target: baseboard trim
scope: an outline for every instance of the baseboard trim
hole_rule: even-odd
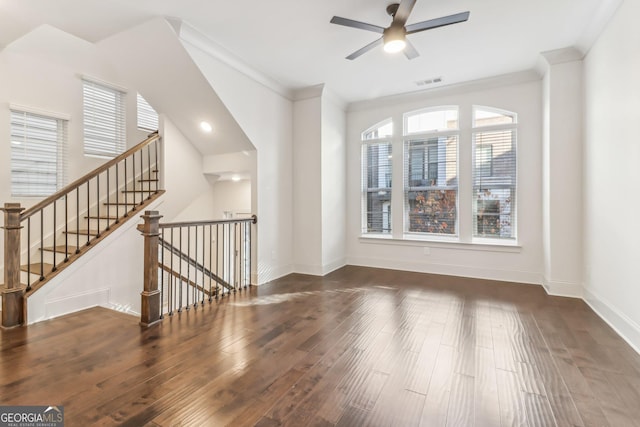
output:
[[[542,285],[548,295],[555,296],[575,298],[583,298],[583,288],[581,284],[573,283],[572,282],[556,281],[550,280],[543,276]]]
[[[611,303],[585,287],[583,300],[587,303],[596,314],[601,318],[623,339],[640,355],[640,325],[612,305]]]
[[[515,270],[508,270],[488,269],[458,265],[438,264],[410,262],[398,260],[382,258],[358,257],[348,257],[346,261],[347,265],[399,270],[442,275],[502,281],[520,283],[542,285],[542,278],[540,274],[536,272],[521,271]]]
[[[252,274],[252,278],[254,278],[253,283],[259,285],[269,282],[292,273],[294,272],[293,265],[287,265],[268,268],[263,268],[265,267],[259,265],[258,268],[257,276]]]
[[[323,276],[332,272],[346,265],[346,259],[340,259],[323,265],[309,265],[297,264],[293,266],[293,272],[296,273],[317,276]]]
[[[44,314],[43,318],[28,318],[28,324],[32,324],[43,320],[47,320],[93,307],[98,306],[108,306],[110,291],[107,287],[102,289],[98,289],[45,301],[44,308]],[[35,311],[30,309],[28,313]]]

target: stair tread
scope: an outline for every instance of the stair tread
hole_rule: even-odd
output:
[[[106,205],[110,205],[131,206],[135,206],[139,205],[139,202],[136,203],[132,202],[122,202],[108,201],[110,202],[105,202],[102,204]]]
[[[89,229],[91,230],[84,229],[80,229],[78,230],[69,230],[65,233],[72,234],[76,234],[85,235],[90,234],[88,235],[96,236],[99,234],[97,230],[95,230]]]
[[[123,190],[120,192],[125,193],[153,193],[153,190],[148,190],[138,189],[136,190]]]
[[[138,179],[138,182],[157,182],[160,180],[156,178],[154,179]]]
[[[48,274],[52,272],[54,267],[53,264],[47,263],[39,264],[41,263],[33,263],[31,264],[26,264],[20,266],[21,271],[36,275],[44,275]],[[41,267],[44,267],[44,274],[42,271]]]
[[[58,245],[54,247],[53,246],[47,247],[42,248],[42,250],[49,252],[66,253],[70,254],[74,252],[75,252],[75,245],[67,245],[69,246],[62,245]]]
[[[121,218],[122,217],[111,215],[106,215],[108,214],[100,215],[98,218],[98,215],[92,214],[94,215],[90,215],[83,217],[86,219],[91,219],[110,220],[116,220]]]

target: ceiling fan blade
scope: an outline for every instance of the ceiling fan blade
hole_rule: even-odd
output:
[[[345,18],[334,16],[330,21],[330,23],[355,28],[366,30],[374,32],[381,34],[384,32],[385,28],[371,24],[366,23]]]
[[[380,38],[369,44],[358,50],[346,57],[346,59],[353,60],[383,43],[383,40],[384,39]]]
[[[410,60],[415,58],[419,56],[419,54],[415,47],[409,40],[405,40],[406,44],[404,51],[405,56]]]
[[[469,11],[438,18],[417,23],[406,26],[407,34],[410,34],[440,27],[458,23],[463,22],[468,20],[470,13]]]
[[[393,23],[400,26],[404,26],[409,17],[410,14],[417,0],[402,0],[399,5],[397,10],[394,16]]]

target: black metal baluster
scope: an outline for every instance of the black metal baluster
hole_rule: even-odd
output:
[[[226,228],[227,224],[223,224],[222,227],[222,251],[223,249],[222,258],[222,268],[223,280],[226,282],[227,286],[230,286],[227,273],[225,257],[227,253],[226,234]],[[224,290],[224,286],[223,288],[223,298],[225,293]],[[230,291],[230,289],[227,289],[227,295]]]
[[[164,267],[164,257],[165,249],[164,251],[165,235],[165,230],[166,229],[162,228],[161,235],[161,244],[159,245],[161,253],[160,254],[160,266],[159,270],[160,276],[160,318],[163,319],[164,317],[164,274],[165,276]]]
[[[27,220],[27,286],[26,290],[29,291],[31,290],[31,253],[30,249],[31,245],[30,239],[31,233],[31,217],[28,217]]]
[[[80,243],[80,217],[79,213],[80,211],[79,207],[80,203],[80,198],[79,194],[80,190],[80,187],[77,187],[76,190],[76,249],[75,253],[77,254],[80,253],[80,247],[79,249]]]
[[[189,284],[190,278],[190,259],[191,261],[190,252],[190,243],[191,227],[187,225],[187,274],[186,278],[187,286],[186,288],[187,292],[187,305],[186,307],[188,311],[190,307],[190,282]]]
[[[97,211],[97,237],[101,236],[100,235],[100,208],[99,204],[100,200],[100,175],[99,173],[96,177],[97,193],[96,201]],[[90,209],[88,208],[87,212],[88,216],[90,216],[89,211],[90,213]]]
[[[204,305],[205,295],[205,270],[206,256],[205,254],[206,250],[205,229],[205,225],[202,225],[202,289],[201,293],[202,295],[202,299],[201,304]]]
[[[136,152],[132,153],[132,173],[133,189],[131,190],[135,190],[136,165],[135,156]],[[136,194],[137,193],[133,192],[133,206],[132,210],[136,210],[137,206],[136,207],[137,202],[136,201]],[[129,202],[128,194],[126,193],[127,189],[126,187],[125,189],[125,195],[127,203]]]
[[[213,301],[212,300],[212,226],[213,225],[209,224],[209,275],[209,302]]]
[[[179,248],[178,252],[179,262],[179,276],[178,276],[180,289],[179,298],[179,307],[178,312],[181,312],[183,307],[182,302],[182,294],[183,296],[182,287],[183,289],[182,284],[183,279],[182,272],[182,235],[183,227],[178,227],[179,231]]]
[[[256,224],[256,218],[254,214],[253,218],[253,222],[249,223],[248,243],[248,247],[249,255],[248,261],[249,269],[248,267],[249,279],[249,285],[253,284],[252,283],[252,231],[253,229],[252,224]]]
[[[124,184],[123,189],[126,190],[127,186],[127,158],[125,158],[124,161]],[[129,211],[127,203],[127,199],[125,197],[125,212],[124,217],[127,217]],[[118,190],[117,199],[117,203],[119,209],[119,199],[120,197],[119,192],[119,188]],[[125,195],[126,197],[126,192]]]
[[[119,210],[119,199],[118,195],[119,189],[119,163],[116,163],[115,167],[116,179],[115,185],[116,189],[115,193],[116,195],[116,218],[115,223],[118,224],[119,222],[120,217]],[[108,204],[111,200],[107,200]],[[108,206],[110,207],[110,203]]]
[[[150,177],[151,171],[151,166],[150,145],[146,145],[147,151],[147,162],[148,174]],[[147,199],[151,199],[151,181],[148,181],[147,186]],[[141,181],[141,187],[143,190],[144,186],[144,182]],[[142,173],[141,176],[141,180],[144,179],[144,175]]]
[[[239,252],[239,273],[240,279],[239,283],[241,288],[246,288],[245,274],[244,267],[244,260],[243,256],[244,250],[244,241],[243,237],[244,233],[245,222],[240,222],[239,233],[238,238],[240,243]]]
[[[219,226],[220,225],[216,224],[216,248],[215,261],[216,269],[215,267],[216,281],[216,299],[218,298],[219,294],[219,287],[220,283],[219,282],[220,278],[219,273],[219,240]]]
[[[90,202],[90,182],[89,180],[86,184],[87,188],[87,205],[86,203],[87,209],[86,208],[87,215],[87,240],[86,245],[90,245],[90,220],[89,216]]]
[[[68,234],[68,226],[69,222],[68,215],[68,193],[66,193],[65,196],[65,232],[64,230],[65,238],[65,257],[64,261],[67,262],[69,261],[69,255]]]
[[[40,281],[44,280],[44,253],[43,249],[44,235],[44,208],[40,210],[40,215],[41,219],[40,224]]]
[[[140,180],[141,178],[142,180],[144,171],[143,166],[144,154],[143,156],[142,148],[140,151],[140,170],[139,172],[140,176]],[[142,190],[144,186],[140,186],[140,204],[141,206],[144,202],[144,194]],[[133,187],[134,193],[135,196],[136,186],[136,182],[138,180],[134,177]]]
[[[110,193],[110,169],[112,168],[108,168],[106,172],[107,180],[107,196],[105,199],[107,203],[109,201]],[[110,212],[110,206],[111,205],[107,204],[107,213],[106,217],[107,225],[105,231],[108,231],[110,228],[111,222],[110,224],[111,219]],[[100,209],[100,206],[98,202],[98,209]]]
[[[155,183],[155,191],[157,194],[159,186],[158,173],[157,174],[158,168],[158,152],[159,146],[157,138],[154,142],[155,163],[154,168],[156,171],[155,175],[154,175],[156,180]],[[151,167],[149,173],[149,177],[151,180],[152,172]],[[151,181],[150,184],[151,186]]]
[[[197,267],[198,253],[198,228],[196,224],[194,236],[195,240],[195,245],[194,243],[195,254],[193,259],[194,261],[194,287],[193,285],[194,300],[193,304],[194,308],[197,308],[199,298],[198,287],[198,271]]]
[[[174,234],[174,229],[172,226],[170,229],[170,253],[171,259],[170,257],[171,272],[170,276],[171,280],[170,285],[171,285],[169,297],[170,302],[171,306],[171,310],[168,315],[173,315],[173,311],[175,300],[174,302],[175,294],[175,289],[173,289],[174,282],[173,279],[175,273],[173,261],[175,256],[173,252],[174,244],[173,236]]]
[[[53,263],[52,272],[57,270],[56,255],[57,255],[56,250],[57,250],[56,245],[56,230],[57,208],[57,201],[56,199],[53,203]]]
[[[242,241],[243,243],[242,234],[244,222],[238,222],[236,226],[237,228],[237,234],[236,238],[238,243],[237,255],[237,259],[238,267],[237,265],[238,275],[238,281],[239,289],[241,290],[244,288],[243,283],[244,285],[243,276],[243,260],[242,256],[243,254],[243,250]]]

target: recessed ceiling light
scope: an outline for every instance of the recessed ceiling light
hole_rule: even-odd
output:
[[[212,125],[205,121],[202,121],[200,124],[200,128],[205,132],[210,133],[212,130]]]
[[[237,182],[241,180],[241,178],[239,176],[235,175],[231,178],[233,180],[231,181]]]

